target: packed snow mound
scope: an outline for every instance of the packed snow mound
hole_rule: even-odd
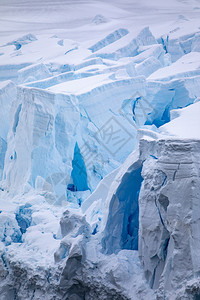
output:
[[[108,22],[108,19],[105,19],[107,18],[102,15],[99,14],[97,15],[92,19],[92,24],[93,22],[96,26],[97,25]]]

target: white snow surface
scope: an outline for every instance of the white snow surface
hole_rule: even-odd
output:
[[[200,139],[200,102],[197,102],[185,108],[180,109],[171,111],[171,118],[173,118],[170,122],[160,127],[159,130],[162,134],[171,135],[172,135],[185,139]]]
[[[75,0],[71,1],[59,0],[0,0],[0,300],[33,300],[44,299],[95,300],[198,299],[200,295],[199,218],[198,213],[199,187],[200,93],[200,0],[110,0]]]

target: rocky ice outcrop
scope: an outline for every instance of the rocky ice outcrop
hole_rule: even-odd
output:
[[[60,276],[60,281],[59,286],[64,295],[64,299],[114,299],[118,300],[137,299],[145,299],[147,294],[151,296],[151,300],[155,298],[154,292],[149,289],[141,275],[140,266],[137,253],[136,251],[121,250],[117,255],[110,255],[108,256],[101,253],[98,241],[93,234],[91,236],[91,228],[84,216],[73,212],[65,211],[60,223],[61,229],[61,233],[63,238],[61,242],[60,247],[55,254],[55,258],[56,262],[61,264],[62,272]],[[135,279],[136,273],[139,278]]]

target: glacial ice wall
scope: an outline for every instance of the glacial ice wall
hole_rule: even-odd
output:
[[[194,102],[199,92],[199,77],[197,68],[197,76],[187,77],[188,71],[168,77],[160,82],[159,72],[152,68],[155,59],[146,59],[143,54],[143,61],[136,65],[134,74],[122,73],[121,79],[106,75],[90,74],[89,78],[82,78],[78,79],[72,78],[68,81],[57,84],[58,75],[44,79],[51,82],[47,90],[31,87],[18,87],[17,99],[13,104],[12,111],[13,127],[10,131],[8,136],[10,147],[7,152],[4,174],[5,183],[15,190],[23,187],[25,182],[32,187],[47,188],[47,194],[52,192],[51,175],[56,174],[65,174],[65,183],[58,191],[52,190],[56,197],[59,193],[60,203],[68,198],[65,187],[73,183],[72,172],[72,163],[75,144],[78,143],[86,168],[87,177],[90,177],[90,182],[86,184],[89,190],[94,190],[100,180],[120,162],[122,162],[135,146],[136,129],[144,125],[154,125],[158,127],[168,122],[170,118],[169,114],[172,109],[184,107]],[[121,138],[128,139],[128,144],[115,154],[111,147],[106,147],[106,140],[99,139],[99,134],[108,129],[104,124],[112,123],[112,117],[117,129],[121,131]],[[20,76],[29,76],[35,69],[34,76],[40,70],[43,75],[43,64],[19,70]],[[89,151],[93,157],[101,157],[99,162],[90,164],[86,162]],[[23,176],[22,183],[16,182],[16,169],[20,171]],[[91,90],[83,89],[84,84],[91,81],[94,86]],[[158,66],[164,70],[176,68],[177,61],[174,66],[164,67],[160,61]],[[77,81],[74,86],[77,90],[76,95],[71,87],[71,81]],[[22,135],[20,149],[14,150],[18,145]],[[194,57],[185,55],[186,62]],[[142,32],[140,39],[144,38],[143,43],[147,43]],[[27,138],[22,134],[22,130],[26,130]],[[158,48],[155,43],[152,47],[153,51]],[[148,48],[140,54],[148,53],[150,48]],[[124,65],[116,67],[117,73]],[[128,73],[130,62],[125,67]],[[26,120],[31,123],[25,128]],[[124,125],[118,128],[117,122]],[[81,69],[89,64],[82,64]],[[114,160],[110,162],[110,154]],[[72,111],[69,116],[66,111]],[[19,159],[22,154],[23,162]],[[100,104],[104,98],[104,105]],[[22,147],[23,142],[27,145]],[[148,77],[146,81],[144,75]],[[74,128],[72,133],[70,128]],[[31,136],[33,133],[33,141]]]
[[[1,45],[0,62],[0,162],[0,195],[1,199],[0,218],[0,271],[1,276],[0,289],[2,300],[53,299],[99,300],[106,299],[190,299],[199,297],[198,219],[199,179],[199,149],[198,134],[187,141],[184,137],[171,138],[165,135],[173,135],[172,116],[178,116],[182,108],[192,108],[198,102],[200,93],[200,79],[199,32],[185,33],[175,24],[168,34],[155,37],[149,27],[133,31],[121,26],[97,38],[92,39],[87,43],[76,42],[57,35],[23,35]],[[91,26],[107,26],[110,20],[97,15]],[[187,22],[180,15],[178,22]],[[147,130],[142,133],[141,128]]]

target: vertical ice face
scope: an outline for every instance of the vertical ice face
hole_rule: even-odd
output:
[[[145,124],[148,125],[153,124],[157,127],[159,127],[166,123],[170,121],[170,112],[172,109],[184,107],[194,102],[194,96],[191,95],[192,90],[189,84],[187,79],[182,80],[175,80],[171,82],[162,83],[152,82],[148,82],[148,88],[147,99],[149,99],[149,109],[148,107],[149,112]],[[197,92],[198,94],[198,87]]]
[[[27,203],[25,205],[21,205],[16,212],[15,217],[19,227],[22,234],[26,232],[27,228],[31,225],[32,219],[32,212],[31,205]]]
[[[0,180],[2,180],[2,178],[4,166],[5,157],[7,149],[7,137],[9,129],[10,111],[12,102],[15,101],[16,97],[16,88],[15,84],[10,81],[7,81],[0,84],[0,108],[1,106],[0,115]]]
[[[165,138],[158,141],[153,149],[149,151],[150,156],[147,157],[142,170],[143,181],[139,199],[140,212],[139,223],[139,253],[146,277],[152,288],[158,289],[158,293],[159,299],[171,299],[174,290],[185,298],[187,293],[185,286],[185,282],[196,276],[199,271],[198,253],[199,245],[199,234],[197,229],[199,226],[199,204],[198,206],[199,198],[199,141],[189,140],[169,139]],[[148,141],[143,140],[143,148],[149,148]],[[190,291],[192,294],[192,286]]]
[[[72,162],[72,170],[71,175],[73,182],[75,191],[84,191],[89,189],[87,179],[87,172],[84,160],[82,156],[77,142],[76,142],[74,150],[74,156]]]
[[[0,83],[0,104],[1,108],[0,113],[0,137],[6,141],[7,139],[7,135],[9,130],[10,122],[10,111],[12,102],[16,99],[16,95],[17,89],[14,83],[10,81],[7,81]]]
[[[31,174],[32,162],[32,157],[37,154],[35,153],[40,145],[40,138],[45,138],[51,130],[51,126],[47,125],[51,123],[51,118],[52,114],[49,113],[51,109],[51,104],[49,102],[48,108],[41,105],[40,99],[45,99],[44,92],[42,95],[36,91],[35,93],[30,93],[30,90],[23,89],[19,89],[17,101],[13,105],[12,110],[14,116],[12,120],[13,124],[11,127],[8,137],[9,147],[6,156],[4,178],[9,188],[17,190],[21,189],[25,183],[29,182],[34,186],[34,170]],[[45,158],[41,154],[40,158],[45,165]],[[41,162],[37,167],[42,168]],[[21,176],[17,176],[18,172],[20,172]]]
[[[141,170],[142,166],[140,161],[136,161],[127,171],[122,178],[120,184],[114,194],[110,202],[109,207],[109,212],[102,242],[103,248],[107,254],[116,253],[122,249],[138,250],[138,240],[139,218],[139,206],[138,201],[139,193],[142,181]]]
[[[55,95],[39,90],[19,88],[17,101],[14,102],[12,109],[13,114],[12,125],[8,137],[9,145],[6,156],[5,162],[4,179],[8,188],[12,191],[23,190],[26,183],[35,188],[36,177],[43,177],[45,180],[55,173],[61,173],[65,176],[70,176],[71,170],[71,165],[65,162],[72,160],[73,151],[72,148],[67,148],[70,143],[75,145],[75,140],[73,137],[75,125],[79,120],[73,115],[73,111],[77,114],[70,102],[63,99],[62,106],[58,112]],[[64,112],[69,110],[71,108],[71,116],[65,116]],[[67,128],[67,124],[70,124],[71,128]],[[22,176],[18,176],[19,172]]]
[[[2,138],[0,138],[0,181],[2,178],[4,166],[5,157],[7,149],[7,145],[6,141]]]

